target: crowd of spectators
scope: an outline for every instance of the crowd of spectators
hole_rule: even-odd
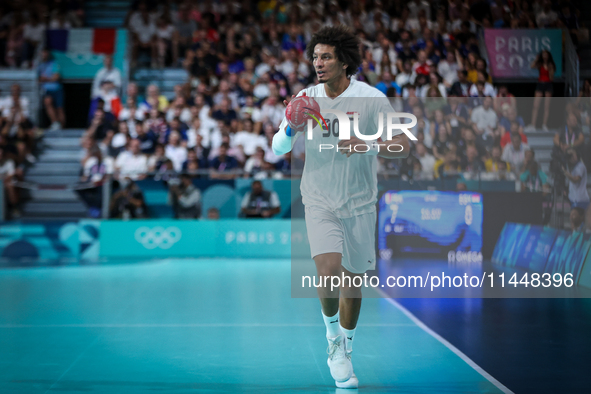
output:
[[[34,61],[43,46],[45,38],[45,31],[49,29],[67,29],[84,26],[84,9],[82,0],[60,0],[48,1],[34,0],[30,1],[22,0],[0,2],[0,68],[5,67],[15,68],[19,67],[31,69],[34,65]]]
[[[136,65],[184,67],[190,75],[188,83],[175,86],[174,95],[167,97],[161,94],[157,85],[149,85],[144,92],[131,82],[122,92],[121,81],[106,58],[104,72],[95,79],[88,129],[83,140],[85,175],[90,170],[86,162],[92,146],[100,147],[107,172],[112,171],[116,180],[141,179],[151,172],[165,178],[180,173],[223,179],[245,176],[257,179],[289,176],[292,167],[300,168],[305,158],[304,147],[296,145],[291,154],[278,157],[272,153],[271,141],[284,115],[283,100],[317,82],[312,65],[305,57],[305,48],[313,33],[326,24],[347,24],[360,36],[363,62],[355,78],[373,85],[391,98],[395,109],[413,113],[419,120],[412,132],[419,138],[407,160],[380,161],[380,172],[415,179],[433,179],[460,174],[465,178],[496,179],[519,179],[539,176],[532,164],[534,153],[527,147],[526,124],[537,124],[537,113],[546,114],[536,109],[527,123],[518,112],[516,100],[507,87],[493,84],[486,61],[480,52],[477,35],[483,27],[545,28],[577,25],[577,11],[569,2],[525,1],[512,2],[411,0],[355,3],[333,1],[323,3],[274,1],[215,3],[211,1],[166,3],[138,1],[125,20],[133,39],[132,62]],[[549,91],[548,80],[544,79],[542,97]],[[589,104],[584,99],[572,111]],[[536,180],[531,187],[542,189]],[[535,62],[532,67],[549,67]],[[577,123],[584,118],[579,110]]]

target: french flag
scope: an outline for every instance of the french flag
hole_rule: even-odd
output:
[[[113,54],[115,49],[115,37],[116,33],[115,29],[100,29],[83,28],[79,29],[72,29],[68,30],[64,29],[51,30],[47,30],[46,35],[46,47],[51,50],[76,54]]]

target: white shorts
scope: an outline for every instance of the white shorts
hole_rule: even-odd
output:
[[[332,211],[316,207],[305,207],[305,220],[312,258],[318,255],[326,253],[342,253],[342,266],[352,273],[361,274],[374,269],[376,264],[375,243],[376,211],[340,220]]]

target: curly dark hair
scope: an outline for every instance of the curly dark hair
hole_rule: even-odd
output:
[[[321,28],[312,38],[306,49],[306,55],[309,61],[313,62],[314,47],[318,44],[323,44],[335,47],[335,54],[337,59],[347,65],[346,72],[347,79],[357,73],[358,69],[362,62],[358,38],[355,35],[349,28],[344,25],[330,26]]]

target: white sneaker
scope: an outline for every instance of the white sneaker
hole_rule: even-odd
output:
[[[337,382],[345,382],[349,380],[353,373],[352,365],[350,359],[346,354],[344,337],[342,334],[334,338],[327,338],[329,345],[327,351],[329,355],[327,362],[333,379]]]
[[[532,124],[530,124],[524,128],[524,131],[527,132],[534,132],[536,129],[534,125]]]
[[[546,125],[542,125],[542,129],[544,132],[548,132],[549,131],[547,126]]]
[[[340,382],[336,381],[335,382],[337,388],[346,389],[357,389],[359,384],[358,378],[356,377],[355,373],[353,373],[350,379],[344,382]]]
[[[359,384],[358,378],[356,376],[354,372],[353,372],[350,379],[344,382],[341,382],[335,381],[335,384],[337,388],[346,389],[357,389]],[[346,356],[351,362],[352,355],[352,351],[346,351]]]
[[[50,127],[50,130],[55,131],[59,130],[61,128],[61,124],[58,122],[53,122]]]

